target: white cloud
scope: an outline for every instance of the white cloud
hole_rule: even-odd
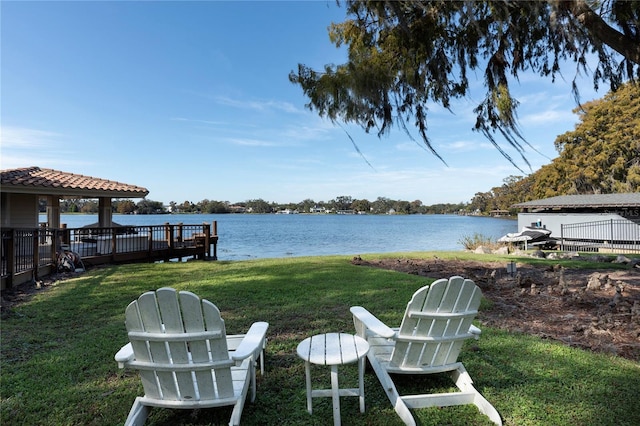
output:
[[[420,141],[407,141],[396,144],[395,147],[398,151],[407,152],[416,152],[429,151],[427,147]]]
[[[228,125],[229,123],[221,121],[204,120],[200,119],[192,119],[181,117],[176,117],[169,119],[172,121],[176,121],[194,123],[211,125],[215,126],[224,125]]]
[[[295,140],[326,140],[333,128],[329,128],[325,126],[294,125],[293,125],[288,127],[282,131],[282,136],[285,138]]]
[[[76,149],[69,141],[65,135],[50,131],[20,127],[2,126],[0,130],[0,143],[1,153],[0,160],[2,169],[10,169],[35,166],[58,169],[74,166],[89,164],[81,160]]]
[[[19,127],[3,126],[0,130],[0,142],[3,149],[7,148],[20,149],[35,148],[48,145],[60,138],[63,135],[53,132]]]
[[[225,140],[233,144],[242,146],[265,147],[285,146],[285,143],[278,143],[270,141],[246,138],[226,138]]]
[[[220,104],[237,108],[254,110],[259,111],[267,111],[274,110],[283,111],[289,113],[302,113],[302,110],[289,102],[277,101],[264,101],[248,100],[250,101],[233,99],[225,96],[218,96],[214,99]]]
[[[476,140],[459,140],[449,143],[443,145],[443,149],[452,152],[467,152],[481,150],[495,150],[495,147],[489,142],[484,139],[480,139]]]
[[[80,166],[86,166],[92,163],[84,161],[73,155],[71,151],[63,153],[53,154],[49,152],[29,153],[13,155],[7,154],[3,150],[0,160],[0,169],[12,169],[36,166],[40,167],[49,168],[60,170],[64,170],[67,168],[74,168]]]
[[[570,111],[565,110],[561,111],[553,109],[549,109],[539,112],[525,115],[519,120],[522,125],[536,125],[554,123],[573,123],[577,120],[577,116]]]

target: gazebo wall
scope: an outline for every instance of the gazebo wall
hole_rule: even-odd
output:
[[[2,227],[13,228],[36,228],[39,220],[39,199],[38,195],[32,194],[10,193],[2,193],[1,204]]]

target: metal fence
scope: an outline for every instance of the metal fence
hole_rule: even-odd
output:
[[[585,251],[619,253],[633,253],[640,252],[640,224],[624,219],[609,219],[611,220],[596,221],[572,224],[565,224],[561,225],[561,249],[565,251]]]
[[[1,270],[2,276],[12,273],[19,273],[31,270],[51,264],[55,262],[56,251],[51,243],[54,239],[54,233],[52,229],[3,229],[1,235],[2,242],[1,249]],[[11,263],[9,259],[15,259]]]

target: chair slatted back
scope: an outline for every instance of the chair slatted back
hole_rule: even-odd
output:
[[[231,368],[234,363],[229,357],[227,347],[225,325],[216,306],[207,300],[202,300],[195,294],[185,291],[178,292],[171,288],[162,288],[156,291],[146,292],[128,306],[125,313],[127,331],[134,351],[135,359],[130,365],[139,370],[146,396],[156,399],[181,401],[208,400],[234,397]]]
[[[452,277],[448,279],[441,279],[416,291],[408,304],[401,326],[397,334],[395,346],[390,361],[390,365],[396,367],[404,369],[422,369],[449,365],[456,362],[464,341],[471,336],[469,329],[477,313],[481,298],[481,291],[473,281],[459,277]]]

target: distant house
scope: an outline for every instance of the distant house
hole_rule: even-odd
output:
[[[0,170],[0,212],[2,228],[37,228],[39,220],[39,200],[44,197],[47,201],[47,218],[48,226],[52,228],[60,228],[60,198],[75,198],[98,199],[99,208],[98,219],[98,227],[112,227],[112,198],[144,198],[150,192],[145,188],[109,180],[38,167]]]
[[[522,210],[518,215],[518,229],[525,227],[541,227],[551,231],[551,236],[567,244],[577,246],[582,248],[590,246],[598,249],[616,244],[634,251],[640,249],[640,193],[620,193],[616,194],[592,194],[559,196],[516,204],[511,207]]]
[[[492,210],[489,212],[492,217],[502,217],[509,216],[510,214],[509,210],[502,210],[496,209],[498,210]]]

